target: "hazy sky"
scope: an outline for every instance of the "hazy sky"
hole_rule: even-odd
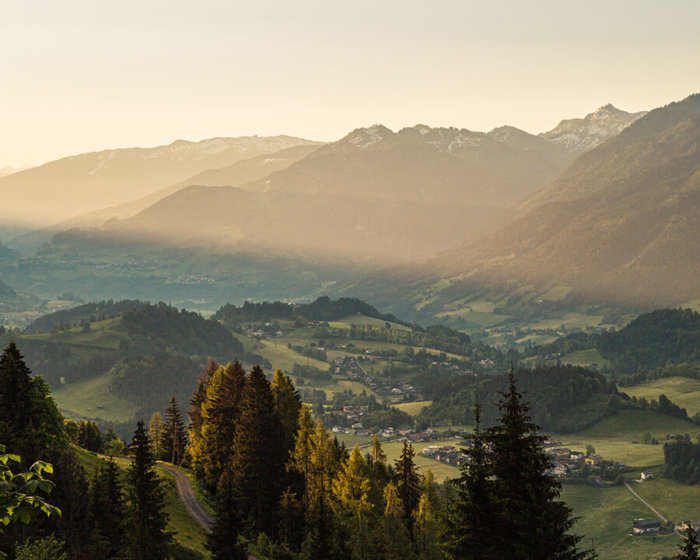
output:
[[[651,108],[700,91],[700,0],[579,0],[309,0],[305,1],[129,0],[0,0],[0,166],[38,163],[71,154],[107,148],[164,144],[179,138],[196,140],[216,136],[288,134],[333,141],[355,127],[381,122],[394,129],[418,123],[486,130],[507,123],[534,133],[552,128],[562,118],[581,116],[608,102],[629,111]]]

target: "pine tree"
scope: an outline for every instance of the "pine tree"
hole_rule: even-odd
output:
[[[155,458],[160,458],[162,449],[161,446],[161,439],[163,434],[164,426],[163,420],[160,412],[155,412],[151,417],[149,424],[149,438],[151,442],[153,454]]]
[[[0,441],[13,452],[21,456],[25,466],[29,466],[38,459],[54,460],[66,445],[66,439],[63,426],[63,419],[50,395],[49,388],[40,376],[31,377],[31,373],[15,343],[11,342],[0,357]]]
[[[462,466],[460,478],[452,483],[456,494],[449,500],[444,517],[444,532],[441,547],[449,559],[458,560],[495,560],[503,557],[497,547],[502,535],[501,530],[495,523],[496,497],[494,483],[491,479],[492,475],[492,465],[488,456],[486,437],[481,428],[481,407],[478,402],[474,408],[475,430],[471,438],[471,447],[465,450],[468,459]]]
[[[215,521],[207,538],[207,548],[211,551],[213,560],[245,560],[247,556],[246,552],[239,542],[238,537],[243,528],[240,516],[238,512],[238,501],[233,483],[233,477],[230,470],[226,469],[220,477],[216,492],[216,510]]]
[[[56,504],[61,510],[62,514],[58,522],[59,532],[69,551],[72,560],[88,560],[92,558],[85,536],[90,533],[92,526],[92,518],[90,514],[89,486],[86,477],[85,472],[73,450],[65,450],[56,462],[53,479],[56,486],[53,496]]]
[[[364,460],[357,444],[351,452],[348,459],[338,472],[332,483],[335,510],[341,524],[345,526],[348,536],[348,544],[353,558],[363,559],[367,556],[368,544],[367,535],[371,506],[369,495],[371,488],[368,466]]]
[[[301,400],[289,377],[283,374],[281,370],[277,369],[272,380],[271,387],[275,403],[275,410],[279,418],[282,429],[282,446],[285,462],[294,445],[295,438],[299,425],[299,414],[301,406]]]
[[[405,512],[395,484],[390,482],[384,489],[384,497],[385,507],[378,528],[375,539],[377,549],[374,553],[374,557],[386,560],[405,560],[411,557],[411,541],[405,522]]]
[[[282,454],[281,425],[275,409],[275,404],[269,382],[259,366],[255,366],[251,371],[245,383],[240,401],[240,409],[234,431],[233,453],[230,465],[233,476],[233,483],[236,493],[241,497],[240,506],[242,515],[248,518],[256,532],[265,532],[269,537],[274,537],[275,521],[271,512],[275,511],[282,489],[280,484],[284,469],[284,460]]]
[[[395,475],[394,477],[398,493],[403,505],[405,521],[412,540],[414,536],[413,529],[414,512],[418,505],[422,489],[421,476],[417,473],[413,458],[415,455],[412,445],[404,441],[403,448],[400,457],[395,462]]]
[[[240,412],[241,401],[246,382],[245,372],[240,363],[235,361],[225,367],[221,367],[214,372],[207,385],[206,392],[206,397],[201,409],[202,421],[199,438],[197,444],[190,447],[193,461],[203,469],[205,486],[214,491],[219,477],[232,461],[237,422]]]
[[[302,459],[303,453],[297,454],[295,448],[295,459],[298,457],[303,460],[307,470],[305,492],[305,533],[302,545],[301,556],[304,560],[315,560],[319,558],[333,558],[336,553],[334,544],[343,544],[336,538],[337,532],[331,509],[331,496],[332,481],[339,467],[339,456],[338,451],[329,433],[320,420],[317,420],[313,431],[307,439],[308,454]],[[300,434],[304,428],[305,422],[301,421]],[[299,436],[296,443],[300,443]],[[303,406],[302,411],[307,409]]]
[[[681,555],[677,558],[680,560],[698,560],[698,548],[700,544],[697,532],[689,525],[686,531],[686,539],[684,543],[679,546],[681,550]]]
[[[190,420],[188,428],[189,441],[188,452],[192,459],[195,474],[198,479],[202,479],[204,475],[203,468],[196,457],[203,455],[203,443],[201,430],[204,421],[202,408],[206,400],[206,391],[209,383],[214,374],[220,367],[216,361],[210,358],[208,364],[200,373],[197,389],[194,392],[190,400],[190,409],[187,414]]]
[[[110,460],[94,474],[90,490],[90,509],[93,520],[93,526],[90,539],[92,544],[91,548],[92,558],[103,560],[109,560],[118,558],[122,547],[124,532],[124,521],[125,515],[121,484],[118,477],[118,470],[116,464]]]
[[[184,453],[187,445],[187,432],[185,428],[183,416],[177,404],[174,396],[172,396],[166,412],[165,422],[161,436],[161,458],[176,465],[180,465],[184,457]]]
[[[494,494],[498,500],[493,526],[498,528],[501,537],[494,540],[500,557],[527,560],[538,558],[557,560],[571,560],[591,557],[591,552],[576,549],[582,537],[568,532],[576,521],[565,502],[557,501],[562,486],[547,472],[551,467],[551,461],[543,449],[543,438],[528,414],[528,409],[517,390],[514,372],[510,370],[508,390],[503,394],[499,407],[501,413],[499,424],[488,430],[486,438],[491,450],[491,460],[494,483]]]
[[[441,553],[438,546],[439,542],[439,523],[441,510],[437,487],[432,470],[427,470],[423,482],[423,490],[414,517],[414,526],[416,545],[418,556],[421,560],[437,560],[444,557]]]
[[[378,436],[374,434],[370,455],[372,463],[376,463],[379,462],[384,463],[386,460],[386,456],[382,449]]]
[[[125,529],[126,551],[130,560],[164,560],[168,558],[171,541],[171,536],[166,530],[168,517],[164,510],[165,492],[154,469],[155,461],[152,454],[150,440],[145,431],[143,422],[139,419],[131,447],[134,459],[128,470],[126,490],[128,513]]]

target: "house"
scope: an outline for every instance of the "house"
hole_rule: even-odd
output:
[[[653,479],[655,478],[653,473],[649,471],[646,471],[641,473],[641,480],[644,481],[648,480]]]
[[[585,460],[586,464],[593,466],[598,465],[602,462],[602,457],[598,455],[594,454],[589,456],[585,457]]]
[[[700,522],[697,521],[683,520],[680,523],[680,529],[683,531],[687,531],[689,527],[690,528],[691,528],[696,532],[700,531]]]
[[[584,457],[585,456],[584,453],[580,452],[573,451],[570,455],[570,459],[576,461],[582,460]]]
[[[650,534],[657,533],[661,531],[661,521],[655,518],[647,519],[640,518],[633,521],[633,535]]]

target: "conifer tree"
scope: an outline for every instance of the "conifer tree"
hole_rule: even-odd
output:
[[[378,526],[378,531],[375,535],[377,547],[375,557],[387,560],[405,560],[410,557],[411,541],[405,522],[405,512],[395,484],[390,482],[384,489],[384,498],[385,506],[381,520]]]
[[[481,428],[481,406],[478,402],[474,408],[475,430],[471,438],[471,447],[464,450],[468,459],[462,466],[460,477],[452,483],[456,494],[448,502],[444,520],[444,533],[441,540],[441,547],[449,559],[458,560],[487,560],[501,558],[497,543],[501,536],[501,529],[495,525],[496,515],[496,497],[494,483],[491,479],[492,475],[492,466],[487,453],[486,437]]]
[[[109,560],[118,558],[123,544],[125,511],[122,495],[122,489],[119,480],[117,467],[114,461],[110,460],[94,474],[90,490],[90,509],[93,522],[93,526],[90,538],[91,544],[92,557],[101,560]]]
[[[414,536],[413,530],[414,512],[418,505],[422,489],[421,476],[417,473],[413,458],[415,455],[412,445],[404,441],[403,448],[400,457],[395,462],[395,473],[394,477],[398,494],[402,502],[404,511],[405,521],[412,540]]]
[[[374,434],[370,455],[372,463],[376,463],[379,462],[384,463],[386,460],[386,456],[382,449],[378,436]]]
[[[151,417],[149,424],[149,438],[151,442],[153,454],[155,458],[160,458],[162,449],[161,446],[161,440],[164,428],[163,418],[160,412],[155,412]]]
[[[234,488],[241,500],[239,505],[242,515],[247,518],[256,532],[264,532],[274,538],[275,520],[271,512],[275,511],[282,489],[280,484],[284,469],[284,459],[282,455],[281,425],[275,409],[275,404],[269,381],[260,367],[255,365],[246,380],[240,400],[240,409],[235,426],[231,467]]]
[[[271,385],[275,405],[275,410],[279,418],[282,430],[282,448],[285,461],[294,446],[295,436],[299,426],[298,422],[301,405],[301,400],[289,377],[283,374],[282,370],[276,369]]]
[[[569,532],[575,521],[570,509],[564,502],[558,501],[561,485],[547,472],[551,467],[551,460],[543,449],[543,438],[528,414],[528,409],[517,390],[514,372],[510,370],[508,390],[503,394],[499,406],[501,414],[498,424],[488,430],[486,438],[491,450],[491,460],[495,494],[498,502],[493,526],[498,528],[500,538],[493,538],[500,557],[527,560],[535,558],[545,558],[553,560],[572,560],[591,557],[591,552],[576,549],[581,537]]]
[[[0,356],[0,440],[6,447],[22,457],[23,465],[28,466],[40,458],[54,460],[66,445],[66,440],[63,425],[63,419],[50,395],[49,388],[40,376],[31,377],[31,373],[15,343],[11,342]]]
[[[423,482],[423,490],[414,517],[414,526],[416,545],[418,556],[421,560],[437,560],[444,557],[439,548],[439,523],[441,511],[437,487],[432,470],[426,470]]]
[[[207,538],[207,548],[211,551],[213,560],[245,560],[247,556],[246,551],[240,543],[238,537],[243,529],[240,515],[238,513],[238,501],[233,483],[233,477],[228,467],[220,477],[216,490],[215,521]]]
[[[145,430],[143,421],[139,419],[131,447],[134,459],[128,470],[126,490],[128,513],[125,528],[126,551],[130,560],[164,560],[168,558],[171,541],[171,536],[166,530],[168,517],[164,510],[165,492],[154,469],[155,463],[149,438]]]
[[[174,396],[171,396],[170,403],[166,411],[166,415],[161,438],[161,458],[176,465],[180,465],[184,457],[184,452],[187,445],[187,432],[185,428],[183,416],[177,404]]]
[[[188,428],[189,442],[188,451],[193,460],[193,465],[197,478],[202,478],[204,474],[202,466],[194,457],[202,453],[203,447],[201,429],[204,422],[202,408],[206,399],[206,392],[207,386],[214,374],[219,368],[218,362],[210,358],[208,364],[200,373],[197,389],[194,392],[190,400],[190,409],[187,414],[190,420]]]
[[[329,433],[320,420],[317,420],[313,431],[307,440],[308,446],[308,456],[303,459],[308,462],[305,492],[305,533],[302,545],[301,556],[304,560],[315,560],[319,558],[333,558],[336,541],[335,536],[337,532],[334,522],[331,507],[331,495],[332,481],[339,467],[339,458],[338,451]],[[300,434],[304,427],[305,422],[301,422]],[[298,437],[297,443],[301,442]]]
[[[679,545],[682,554],[677,558],[680,560],[698,560],[698,548],[700,543],[697,532],[690,525],[686,531],[686,538],[683,544]]]
[[[213,491],[216,487],[219,477],[230,464],[233,456],[236,427],[240,411],[241,400],[246,382],[245,371],[237,360],[225,367],[221,367],[214,372],[207,385],[206,396],[201,408],[202,422],[200,431],[201,435],[197,446],[191,446],[192,460],[203,468],[205,485]]]
[[[72,450],[67,449],[60,456],[55,466],[53,479],[56,486],[53,497],[62,514],[58,522],[59,532],[69,551],[72,560],[92,560],[87,539],[92,527],[92,519],[90,513],[89,488],[85,472],[76,455]]]
[[[368,466],[364,460],[357,444],[351,452],[347,461],[342,465],[332,483],[332,487],[336,512],[341,524],[345,525],[349,537],[348,544],[353,558],[363,559],[367,556],[368,544],[367,535],[371,506],[369,496],[371,488]]]

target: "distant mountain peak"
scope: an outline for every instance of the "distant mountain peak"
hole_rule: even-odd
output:
[[[582,118],[567,119],[562,121],[553,129],[540,135],[540,136],[560,145],[568,151],[577,154],[590,150],[608,139],[618,134],[634,122],[646,114],[645,112],[630,113],[617,108],[609,103]]]
[[[378,123],[367,127],[357,128],[340,140],[337,144],[342,145],[350,144],[357,148],[364,149],[376,146],[394,138],[396,134],[384,125]]]

